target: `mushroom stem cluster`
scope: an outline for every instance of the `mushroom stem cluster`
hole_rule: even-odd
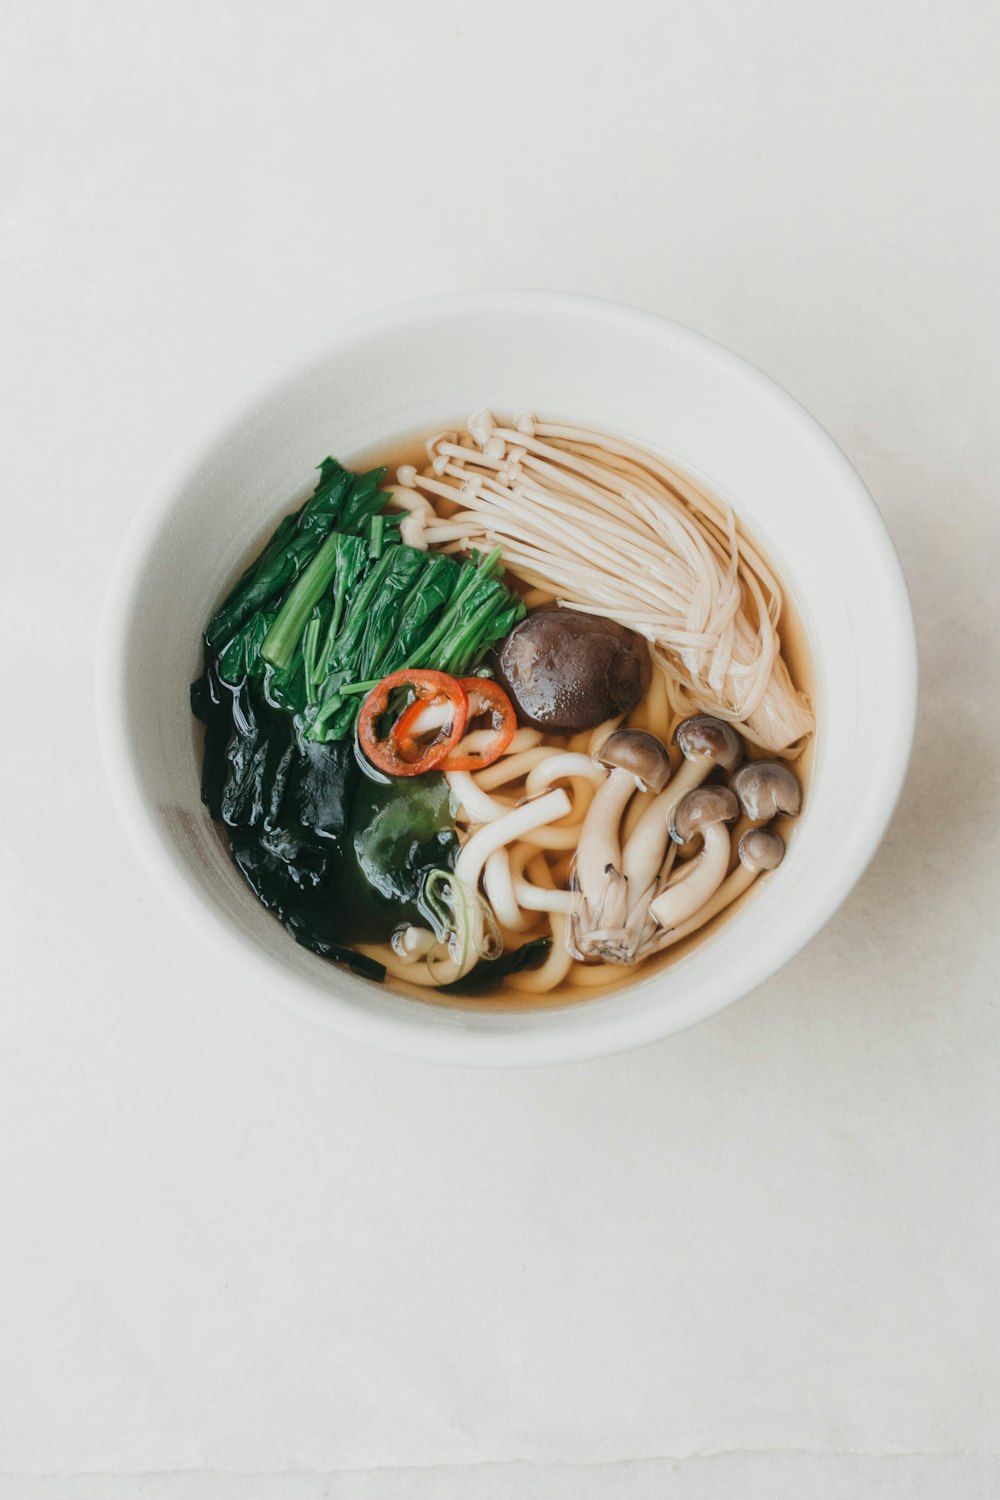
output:
[[[769,825],[778,816],[796,816],[802,803],[798,779],[783,761],[743,761],[743,745],[730,724],[701,714],[679,724],[674,739],[685,759],[675,776],[666,746],[654,736],[638,729],[615,730],[603,743],[594,757],[609,773],[592,800],[583,822],[576,861],[575,896],[569,924],[569,943],[575,956],[586,962],[631,966],[697,930],[739,897],[762,872],[775,868],[785,853],[783,838]],[[626,812],[634,796],[653,793],[631,827]],[[732,826],[738,824],[735,869]]]
[[[783,602],[777,580],[753,546],[739,533],[733,514],[669,461],[609,433],[544,421],[522,412],[507,426],[483,410],[469,419],[467,434],[443,433],[428,442],[428,469],[405,465],[398,470],[397,504],[409,512],[405,523],[416,544],[463,552],[499,547],[510,572],[577,610],[609,618],[647,637],[666,675],[673,708],[681,715],[700,707],[737,726],[756,744],[773,752],[788,751],[814,729],[810,702],[793,686],[782,657],[778,628]]]
[[[748,829],[738,841],[738,865],[718,886],[713,893],[691,917],[671,927],[663,928],[647,943],[647,954],[657,953],[693,934],[747,891],[759,874],[775,869],[783,858],[785,850],[784,841],[775,830],[768,828]]]
[[[731,846],[727,825],[735,821],[739,814],[739,805],[735,795],[728,787],[707,786],[688,793],[675,809],[669,835],[677,844],[686,844],[700,833],[702,846],[696,855],[677,870],[650,904],[648,912],[659,927],[669,930],[696,914],[717,890],[728,872]]]
[[[624,934],[629,911],[629,884],[622,867],[624,858],[618,830],[626,807],[636,792],[662,793],[672,772],[669,754],[660,740],[642,729],[620,729],[609,735],[598,751],[596,759],[609,773],[593,798],[583,824],[576,856],[576,882],[579,895],[579,909],[574,911],[571,934],[577,951],[582,958],[603,957],[612,951],[618,956],[612,961],[629,962]]]

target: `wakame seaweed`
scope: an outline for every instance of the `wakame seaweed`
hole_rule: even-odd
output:
[[[221,682],[213,664],[192,688],[192,709],[206,727],[201,794],[213,817],[223,825],[234,861],[263,904],[273,912],[299,943],[324,957],[345,963],[367,977],[383,978],[382,967],[352,950],[354,942],[386,942],[397,925],[421,920],[417,902],[424,877],[432,869],[453,867],[458,848],[445,779],[435,774],[385,786],[371,781],[360,772],[352,743],[299,744],[291,716],[273,707],[253,681],[234,689]]]
[[[481,961],[460,979],[441,987],[440,993],[462,996],[475,996],[493,988],[497,982],[523,970],[537,967],[544,962],[551,948],[551,938],[541,937],[524,944],[518,948],[506,950],[500,957],[486,961]]]
[[[504,586],[498,554],[466,561],[421,551],[400,543],[399,517],[385,512],[384,468],[356,476],[330,457],[322,462],[315,492],[296,513],[285,518],[210,621],[204,636],[204,671],[191,688],[191,710],[205,726],[201,795],[213,819],[223,827],[234,861],[253,890],[300,944],[369,978],[384,978],[383,966],[354,951],[352,943],[386,942],[397,926],[423,921],[417,901],[430,870],[453,868],[458,848],[446,781],[435,773],[381,785],[364,776],[355,753],[354,724],[366,692],[388,673],[412,666],[466,674],[524,614],[524,604]],[[531,945],[484,967],[493,977],[539,957]]]

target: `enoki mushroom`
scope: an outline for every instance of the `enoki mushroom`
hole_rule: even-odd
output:
[[[412,465],[400,467],[395,497],[423,544],[466,553],[500,548],[506,568],[527,586],[576,609],[608,617],[639,631],[651,642],[674,719],[702,709],[731,722],[754,744],[769,751],[792,754],[815,725],[808,697],[794,688],[782,656],[778,629],[783,603],[778,583],[757,550],[740,533],[732,512],[667,460],[609,433],[519,415],[506,427],[483,410],[469,419],[469,435],[443,434],[428,442],[429,466],[421,473]]]

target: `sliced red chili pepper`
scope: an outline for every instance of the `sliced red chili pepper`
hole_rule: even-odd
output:
[[[440,767],[441,771],[477,771],[493,763],[503,755],[511,743],[517,728],[516,714],[509,696],[492,678],[469,677],[459,679],[470,700],[469,718],[485,712],[492,717],[492,737],[481,751],[468,754],[450,754]]]
[[[358,718],[358,741],[365,755],[376,768],[394,777],[415,776],[438,767],[462,738],[468,717],[469,702],[467,691],[459,680],[444,673],[427,670],[405,670],[388,675],[366,697]],[[394,691],[405,688],[413,691],[416,700],[404,713],[403,718],[415,709],[419,712],[431,702],[441,699],[448,701],[452,711],[446,734],[422,748],[412,737],[402,744],[397,738],[395,725],[385,738],[378,738],[378,721],[387,712],[390,697]]]
[[[438,695],[432,699],[418,698],[404,710],[391,731],[392,737],[403,754],[411,756],[419,751],[418,741],[419,737],[418,722],[429,707],[433,707],[439,703],[445,705],[449,701],[442,695]]]

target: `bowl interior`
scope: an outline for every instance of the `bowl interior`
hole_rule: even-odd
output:
[[[201,928],[261,987],[313,1018],[398,1050],[466,1062],[549,1061],[594,1055],[667,1034],[714,1012],[772,973],[826,920],[862,870],[881,837],[902,781],[912,732],[915,668],[912,622],[899,567],[877,512],[855,473],[823,430],[774,384],[722,348],[672,323],[611,305],[537,293],[445,298],[389,310],[343,331],[330,345],[205,436],[163,476],[132,529],[108,600],[101,651],[100,718],[112,782],[141,854]],[[729,500],[791,588],[812,649],[818,684],[819,733],[808,805],[782,865],[748,904],[712,937],[667,970],[607,995],[554,1009],[509,1012],[471,1001],[456,1008],[427,1005],[350,975],[299,948],[258,903],[232,865],[199,799],[199,763],[187,688],[199,669],[199,631],[224,589],[284,512],[309,492],[315,464],[329,452],[348,461],[409,434],[451,425],[480,406],[507,411],[529,408],[619,430],[674,457]]]

